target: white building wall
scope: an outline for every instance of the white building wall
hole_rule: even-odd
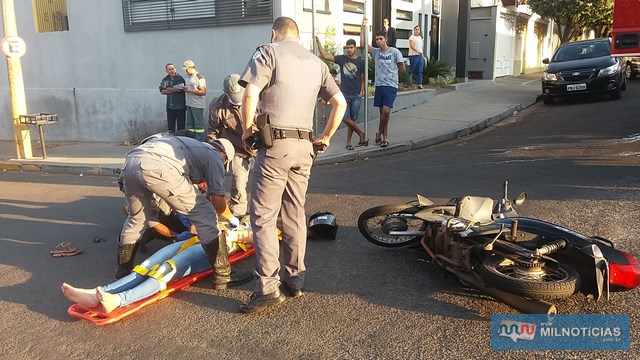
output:
[[[27,43],[27,53],[21,58],[28,112],[47,112],[59,114],[59,124],[45,126],[48,141],[122,141],[128,138],[132,126],[141,131],[166,130],[165,97],[158,92],[159,81],[165,76],[165,63],[174,62],[183,78],[182,64],[185,59],[194,59],[197,68],[207,79],[207,104],[220,94],[224,77],[230,73],[241,73],[257,45],[269,41],[271,24],[266,24],[124,33],[121,1],[90,0],[67,0],[70,30],[65,32],[35,33],[31,1],[15,1],[18,34]],[[13,135],[8,81],[0,81],[0,140],[11,140]],[[0,79],[7,79],[6,65],[0,71]]]
[[[498,5],[497,10],[498,14],[496,18],[496,22],[495,55],[494,70],[492,79],[513,74],[514,54],[514,18],[513,13],[509,10]]]
[[[50,33],[36,33],[31,1],[15,0],[18,33],[26,42],[28,49],[22,61],[27,107],[29,113],[46,112],[59,114],[59,124],[45,126],[47,141],[92,141],[119,142],[147,133],[166,130],[165,97],[158,92],[159,81],[166,75],[164,68],[166,63],[173,62],[182,76],[187,76],[181,68],[184,60],[192,59],[207,81],[207,105],[222,92],[222,80],[230,73],[241,73],[256,47],[270,40],[271,23],[205,28],[124,32],[121,0],[67,0],[70,31]],[[348,38],[359,40],[357,36],[343,34],[343,23],[361,23],[361,14],[343,12],[343,0],[330,0],[330,14],[316,14],[315,31],[322,35],[330,24],[336,27],[336,39],[339,54]],[[303,10],[303,0],[274,0],[274,17],[290,16],[299,24],[302,45],[311,49],[312,35],[311,12]],[[8,81],[0,81],[0,140],[11,140],[13,135]],[[393,0],[393,11],[399,9],[413,11],[413,21],[399,21],[392,16],[392,26],[411,29],[417,21],[417,12],[431,15],[431,0],[410,2]],[[7,79],[6,66],[0,66],[0,78]],[[408,46],[408,39],[398,39],[399,46]],[[456,48],[451,44],[444,43],[447,48]],[[425,44],[430,43],[425,35]]]

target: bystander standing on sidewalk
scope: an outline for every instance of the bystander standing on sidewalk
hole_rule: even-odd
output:
[[[167,74],[162,80],[159,89],[162,95],[166,95],[167,126],[167,130],[171,132],[175,132],[178,130],[183,130],[185,127],[185,112],[186,108],[185,103],[185,93],[183,89],[185,85],[185,80],[181,75],[177,74],[175,66],[171,63],[168,63],[165,67]]]
[[[413,29],[413,33],[409,39],[409,49],[408,53],[410,62],[410,67],[409,76],[412,77],[415,71],[416,77],[416,84],[419,89],[423,89],[423,79],[424,63],[423,46],[424,44],[423,39],[421,36],[421,30],[420,26],[416,25]]]
[[[243,127],[240,111],[245,88],[237,84],[240,76],[236,74],[230,74],[223,82],[224,93],[217,99],[212,102],[209,107],[208,140],[213,141],[219,138],[226,138],[231,142],[235,150],[235,155],[231,160],[231,170],[232,178],[230,196],[230,210],[235,217],[242,217],[248,213],[248,205],[247,186],[251,163],[251,159],[255,156],[256,150],[248,148],[242,139]]]
[[[185,90],[186,94],[186,107],[187,111],[186,122],[186,130],[195,134],[195,138],[201,141],[205,140],[204,115],[206,88],[206,81],[203,75],[198,72],[195,67],[195,63],[191,60],[185,60],[183,68],[188,75],[188,82]]]
[[[346,43],[347,55],[335,55],[327,54],[318,37],[315,38],[320,52],[321,58],[327,61],[332,61],[336,63],[340,66],[341,81],[339,85],[344,96],[347,102],[347,109],[342,120],[348,127],[346,143],[346,148],[353,151],[354,147],[351,143],[353,132],[357,133],[359,137],[359,143],[355,146],[367,146],[368,144],[365,133],[360,129],[356,123],[360,109],[362,97],[364,93],[364,73],[365,67],[364,60],[358,57],[355,52],[356,46],[355,40],[349,39]]]
[[[368,51],[374,59],[375,63],[375,82],[374,107],[379,107],[380,116],[379,127],[375,139],[375,144],[384,147],[388,146],[388,124],[391,110],[393,107],[397,94],[399,81],[399,75],[405,72],[403,56],[397,48],[388,46],[385,30],[380,30],[375,33],[375,40],[378,48],[368,46]],[[367,18],[363,17],[360,39],[361,46],[365,46],[364,41],[364,35]]]
[[[384,31],[385,35],[386,41],[387,46],[392,47],[396,47],[397,37],[396,33],[396,29],[390,26],[390,23],[388,18],[383,18],[383,25],[382,29],[379,28],[376,32],[380,30]],[[377,48],[379,47],[374,38],[372,42],[372,47]]]

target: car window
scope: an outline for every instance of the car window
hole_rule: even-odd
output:
[[[610,48],[607,42],[599,41],[601,42],[589,42],[571,43],[563,45],[559,48],[551,61],[558,62],[582,59],[606,56],[610,56]]]

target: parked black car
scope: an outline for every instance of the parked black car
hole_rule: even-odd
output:
[[[628,57],[626,63],[626,70],[625,74],[627,79],[635,79],[640,73],[640,57]]]
[[[610,39],[603,38],[566,43],[559,46],[551,60],[544,58],[543,63],[548,65],[542,76],[542,91],[545,104],[552,104],[555,97],[568,96],[596,93],[610,93],[612,99],[620,99],[621,91],[626,89],[625,69],[626,65],[625,59],[621,57],[611,57],[610,52],[611,46]]]

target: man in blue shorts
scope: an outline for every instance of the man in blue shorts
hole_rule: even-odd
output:
[[[386,34],[385,30],[380,30],[375,33],[375,39],[378,49],[368,45],[368,51],[374,59],[375,63],[375,83],[374,106],[379,108],[380,114],[379,128],[375,139],[376,145],[383,147],[388,146],[388,124],[391,110],[395,101],[398,89],[399,75],[406,71],[402,55],[398,49],[393,47],[389,47],[387,43]],[[361,46],[365,46],[363,37],[367,21],[366,17],[363,17],[362,28],[360,39]]]
[[[340,88],[347,102],[347,109],[342,120],[348,127],[347,133],[346,146],[347,150],[354,150],[354,146],[351,143],[353,132],[357,133],[359,137],[359,141],[356,147],[363,146],[368,146],[368,141],[364,132],[360,129],[356,123],[360,110],[361,102],[365,87],[364,84],[364,75],[365,67],[364,60],[358,57],[355,52],[356,46],[355,40],[351,39],[347,40],[346,45],[347,55],[335,55],[327,54],[318,37],[316,35],[316,41],[322,59],[326,61],[332,61],[339,65],[341,77]]]

